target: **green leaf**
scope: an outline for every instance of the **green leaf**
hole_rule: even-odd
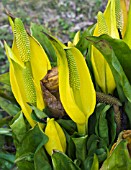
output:
[[[26,126],[22,112],[19,112],[13,119],[11,125],[10,126],[12,130],[14,139],[14,142],[17,148],[17,145],[19,145],[23,139],[27,130],[26,131]]]
[[[49,116],[43,111],[42,111],[33,105],[32,105],[28,103],[32,109],[32,114],[31,112],[32,119],[36,121],[37,122],[39,122],[45,124],[46,122],[46,118]]]
[[[99,162],[96,154],[94,154],[93,164],[92,165],[91,170],[99,170]]]
[[[56,53],[53,47],[51,42],[50,41],[44,33],[45,32],[46,32],[44,28],[40,25],[38,25],[34,23],[32,23],[31,26],[31,32],[33,37],[35,37],[42,46],[46,52],[51,62],[57,62],[57,58]]]
[[[19,169],[20,170],[35,170],[34,167],[33,158],[33,154],[32,153],[28,153],[24,155],[23,155],[15,160],[15,162],[17,165]]]
[[[117,58],[113,49],[107,41],[103,39],[103,36],[97,37],[91,36],[93,37],[87,37],[87,40],[91,42],[92,46],[93,45],[101,52],[108,63],[111,69],[116,83],[117,89],[119,96],[120,99],[123,103],[125,100],[126,97],[131,103],[131,86],[127,78],[119,61]],[[121,57],[123,57],[123,54],[121,54]],[[105,35],[104,36],[105,38]]]
[[[0,155],[0,159],[5,160],[13,164],[14,164],[15,158],[16,157],[12,154],[6,153],[1,152]]]
[[[13,116],[17,114],[20,110],[20,109],[16,104],[12,103],[8,100],[2,97],[0,97],[0,107],[5,111],[11,116]]]
[[[15,165],[14,167],[15,155],[8,153],[0,152],[0,169],[3,170],[12,170],[10,169],[15,170],[16,170]]]
[[[42,111],[33,105],[30,105],[30,106],[35,113],[38,118],[41,119],[49,117]]]
[[[88,155],[85,162],[85,164],[87,164],[88,166],[90,166],[91,162],[90,162],[90,164],[86,163],[86,162],[89,159],[89,157],[92,157],[92,159],[90,158],[90,161],[92,160],[95,153],[97,155],[99,162],[101,162],[104,161],[106,158],[107,157],[107,145],[106,142],[101,138],[97,136],[94,134],[91,135],[90,137],[88,138],[88,141],[87,141],[87,150],[88,150]]]
[[[0,75],[0,83],[2,83],[10,86],[10,83],[9,72],[5,73]]]
[[[52,170],[52,168],[50,164],[47,156],[43,148],[40,149],[36,152],[34,156],[34,160],[35,170]]]
[[[76,158],[76,150],[75,145],[70,135],[65,131],[64,132],[66,136],[67,147],[66,150],[67,155],[73,160],[77,159]]]
[[[15,162],[16,162],[19,169],[22,170],[27,170],[34,169],[34,157],[35,153],[41,149],[44,144],[48,141],[48,138],[44,133],[41,128],[37,125],[33,128],[28,131],[27,130],[27,126],[24,119],[23,115],[20,111],[20,113],[16,115],[12,121],[11,127],[13,132],[15,147],[16,145],[16,158]],[[42,161],[44,160],[39,160]]]
[[[4,125],[9,124],[10,120],[11,122],[12,116],[7,116],[5,117],[0,119],[0,127],[2,127]]]
[[[110,142],[110,147],[111,147],[115,140],[116,136],[116,124],[115,119],[114,112],[113,108],[110,108],[106,116],[107,117],[108,125],[109,137],[110,141],[109,144]]]
[[[77,129],[76,125],[72,120],[58,119],[57,121],[60,125],[62,127],[70,134],[73,134],[76,130]]]
[[[102,166],[101,170],[106,170],[104,169],[113,170],[130,170],[131,168],[131,161],[128,151],[127,146],[127,142],[124,140],[122,140],[115,148],[111,155],[109,155],[109,156],[105,161]]]
[[[20,144],[18,152],[18,155],[21,155],[29,152],[34,153],[42,147],[48,140],[48,138],[42,131],[37,124],[35,127],[31,129],[25,134],[24,139],[23,139],[21,144]]]
[[[102,109],[100,114],[99,121],[99,134],[100,138],[102,138],[107,144],[108,146],[109,142],[109,138],[108,127],[106,116],[106,113],[110,107],[109,105],[106,105],[103,110]],[[97,113],[96,114],[97,116]]]
[[[95,153],[97,155],[99,162],[100,163],[104,161],[107,157],[107,152],[104,147],[100,147],[102,148],[97,149]]]
[[[12,122],[13,122],[11,126],[13,132],[15,147],[16,145],[16,158],[15,162],[16,162],[20,170],[27,170],[34,169],[34,154],[48,141],[48,137],[46,136],[42,130],[42,128],[41,130],[37,124],[34,128],[33,128],[28,131],[26,130],[27,128],[24,120],[23,115],[22,113],[18,113],[20,114],[16,115]],[[44,160],[39,160],[42,161]]]
[[[131,102],[127,101],[125,104],[125,111],[127,115],[129,120],[130,127],[131,129]]]
[[[98,146],[99,138],[99,137],[94,134],[93,134],[88,138],[87,145],[88,155],[92,155],[93,156]]]
[[[92,166],[93,160],[93,156],[88,156],[84,162],[84,166],[83,170],[90,170]]]
[[[96,112],[94,111],[92,115],[89,117],[88,124],[88,134],[89,136],[95,133],[96,119]]]
[[[8,128],[0,128],[0,135],[3,135],[12,136],[11,130],[12,132],[12,130]]]
[[[81,36],[79,41],[78,42],[76,46],[76,48],[80,50],[83,55],[86,55],[87,50],[89,46],[90,45],[88,41],[86,41],[86,37],[89,36],[91,36],[93,33],[93,31],[95,27],[95,25],[88,27],[82,34],[82,36]]]
[[[67,155],[63,153],[58,151],[54,151],[53,155],[52,156],[52,161],[54,170],[79,170],[81,169],[77,166],[75,164]]]
[[[76,150],[76,158],[82,161],[82,162],[86,159],[87,151],[86,145],[87,143],[87,135],[84,136],[75,138],[72,138],[75,144]]]
[[[106,113],[110,107],[109,105],[102,104],[98,104],[100,105],[97,105],[96,109],[95,113],[96,111],[96,122],[95,131],[97,135],[105,141],[108,146],[109,143],[109,138],[108,129],[108,125],[106,117]]]

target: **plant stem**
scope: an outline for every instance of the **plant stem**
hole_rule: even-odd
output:
[[[85,135],[86,133],[86,124],[77,124],[78,133],[81,135]]]

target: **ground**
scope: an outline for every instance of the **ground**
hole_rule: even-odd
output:
[[[40,24],[49,29],[54,36],[58,37],[61,41],[65,43],[73,38],[75,32],[79,30],[83,30],[87,28],[88,26],[93,24],[96,20],[96,15],[99,10],[103,11],[105,6],[107,2],[107,0],[76,0],[72,1],[68,0],[36,0],[38,1],[31,0],[25,1],[27,0],[2,0],[2,2],[0,2],[0,33],[1,31],[0,38],[0,73],[3,73],[8,70],[8,61],[7,61],[4,53],[3,40],[5,40],[10,44],[11,44],[13,36],[12,35],[10,27],[8,22],[8,18],[5,12],[5,8],[6,9],[11,12],[14,16],[19,17],[23,20],[24,24],[29,28],[30,23],[33,22]]]

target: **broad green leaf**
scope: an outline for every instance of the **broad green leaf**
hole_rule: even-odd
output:
[[[80,170],[80,168],[74,164],[74,163],[67,155],[63,153],[58,151],[54,151],[54,152],[51,158],[52,158],[52,161],[54,170]]]
[[[0,169],[3,170],[12,170],[10,169],[15,170],[16,170],[15,164],[14,163],[15,159],[15,155],[8,153],[0,152]]]
[[[24,120],[23,115],[24,114],[20,113],[19,114],[15,116],[14,121],[13,119],[11,127],[12,129],[14,138],[14,142],[16,147],[16,158],[15,162],[16,162],[20,170],[27,170],[34,169],[34,154],[47,142],[48,138],[44,133],[41,128],[37,125],[33,128],[28,131],[27,132],[27,127]]]
[[[16,115],[15,116],[12,121],[10,126],[12,130],[14,138],[13,136],[14,140],[14,142],[17,148],[17,144],[18,146],[19,144],[23,139],[25,135],[27,130],[26,131],[26,126],[22,112],[20,112]]]
[[[88,124],[88,134],[89,136],[93,134],[95,134],[96,118],[96,112],[94,110],[94,113],[89,117]]]
[[[48,140],[48,138],[44,133],[39,127],[37,124],[35,127],[31,129],[25,134],[24,138],[21,143],[18,149],[17,156],[18,158],[18,155],[21,156],[24,154],[32,152],[30,153],[33,153],[37,152],[37,150],[39,150]]]
[[[50,164],[47,156],[43,148],[40,149],[35,153],[34,158],[34,164],[35,170],[52,170],[51,163]]]
[[[95,152],[98,146],[99,141],[99,137],[94,134],[93,134],[88,138],[87,145],[88,155],[94,155]]]
[[[87,145],[86,147],[87,141],[87,135],[80,137],[73,138],[75,137],[72,138],[75,144],[76,150],[76,158],[82,161],[82,162],[86,159],[87,151]]]
[[[15,158],[16,157],[12,154],[6,153],[1,152],[0,155],[0,159],[6,160],[7,161],[13,164],[14,164]]]
[[[57,58],[56,53],[54,49],[52,44],[45,34],[44,35],[45,29],[40,25],[38,25],[34,23],[32,23],[31,26],[31,32],[33,36],[34,37],[35,37],[42,46],[46,52],[51,62],[57,62]]]
[[[94,134],[93,134],[88,138],[87,147],[88,153],[88,157],[87,157],[89,160],[89,157],[93,157],[95,153],[97,155],[99,162],[101,162],[105,160],[107,156],[107,145],[105,141],[101,138],[97,136]]]
[[[76,124],[71,120],[62,119],[58,119],[57,121],[60,125],[62,127],[70,134],[73,134],[77,129]]]
[[[127,147],[127,142],[124,140],[122,140],[115,148],[111,155],[108,156],[108,157],[103,164],[101,168],[101,170],[106,170],[104,169],[113,170],[130,170],[131,168],[131,161]]]
[[[14,103],[12,103],[8,100],[2,97],[0,97],[0,107],[5,111],[11,116],[13,116],[17,114],[20,110],[20,108]]]
[[[90,170],[92,166],[93,160],[93,156],[88,156],[84,162],[84,166],[83,170]]]
[[[76,158],[76,150],[75,145],[73,141],[71,136],[65,131],[64,131],[66,138],[67,146],[66,150],[66,154],[71,158],[69,159],[75,160]]]
[[[95,154],[97,155],[99,162],[100,163],[102,163],[107,157],[107,152],[103,147],[101,148],[96,150]]]
[[[87,40],[91,42],[91,44],[92,44],[102,53],[109,65],[112,71],[117,87],[117,89],[120,99],[122,102],[125,101],[125,96],[131,103],[131,86],[127,78],[119,61],[116,56],[114,51],[113,50],[113,49],[106,40],[101,39],[102,36],[98,37],[87,37]]]
[[[36,170],[34,169],[33,158],[33,154],[31,153],[26,153],[28,154],[23,155],[15,160],[16,165],[17,165],[20,170]]]
[[[114,141],[116,137],[116,124],[115,119],[114,112],[113,108],[110,108],[106,116],[107,118],[108,124],[108,128],[109,134],[107,134],[111,137],[109,138],[110,140],[109,139],[110,148],[114,142]]]
[[[95,131],[97,135],[105,141],[108,146],[109,143],[109,136],[108,129],[108,125],[106,117],[106,113],[110,107],[109,105],[101,104],[97,106],[96,111],[96,122]]]

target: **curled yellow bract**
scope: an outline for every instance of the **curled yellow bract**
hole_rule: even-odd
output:
[[[52,155],[53,151],[54,150],[58,150],[62,152],[65,152],[66,150],[66,138],[64,133],[61,127],[60,126],[53,118],[51,119],[48,118],[47,120],[47,124],[45,129],[45,133],[48,137],[49,139],[47,143],[45,144],[45,148],[49,154],[50,155]]]
[[[43,109],[45,106],[43,100],[40,84],[40,81],[47,72],[47,70],[51,68],[50,63],[47,56],[45,52],[41,46],[36,39],[26,33],[21,21],[18,18],[14,20],[15,24],[13,26],[13,19],[9,18],[12,28],[15,33],[13,34],[15,35],[12,47],[11,49],[5,42],[5,47],[7,56],[10,63],[10,81],[12,89],[14,96],[21,107],[22,110],[25,116],[31,125],[32,126],[36,125],[35,124],[35,123],[31,117],[31,109],[28,105],[27,102],[34,104],[40,109]],[[17,24],[17,29],[16,27]]]

